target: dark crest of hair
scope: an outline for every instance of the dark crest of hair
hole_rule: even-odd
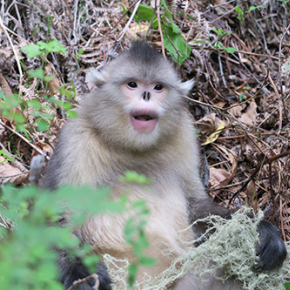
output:
[[[162,55],[154,48],[144,41],[137,41],[132,43],[132,45],[128,51],[128,53],[133,61],[140,60],[145,63],[148,64],[155,64],[159,62],[159,61],[163,59]]]

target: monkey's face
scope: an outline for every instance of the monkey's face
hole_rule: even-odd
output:
[[[127,109],[129,112],[130,122],[133,129],[142,134],[150,134],[155,128],[157,124],[159,117],[162,113],[162,108],[161,104],[168,94],[168,89],[165,85],[160,82],[156,82],[148,84],[138,80],[132,79],[120,85],[122,95],[128,100],[127,105]]]
[[[96,75],[98,88],[97,90],[89,95],[88,100],[83,106],[82,115],[88,122],[89,126],[95,129],[107,145],[122,149],[134,151],[143,151],[154,148],[158,148],[163,142],[170,142],[170,138],[173,138],[180,126],[180,119],[181,113],[185,108],[185,101],[182,96],[187,94],[193,85],[192,81],[182,83],[173,65],[155,50],[145,43],[135,43],[131,48],[109,63]]]

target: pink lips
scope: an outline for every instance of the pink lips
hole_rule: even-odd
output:
[[[155,129],[157,122],[158,119],[156,115],[155,114],[141,113],[137,113],[135,114],[131,114],[130,118],[131,122],[132,125],[135,130],[140,132],[141,133],[149,134],[150,133]]]

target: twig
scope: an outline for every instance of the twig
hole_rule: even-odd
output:
[[[97,40],[100,41],[104,38],[109,34],[111,34],[120,22],[126,15],[126,14],[136,3],[140,1],[141,0],[138,0],[133,3],[132,4],[126,11],[126,12],[123,13],[116,23],[111,29],[111,30],[102,37],[99,39]]]
[[[25,174],[29,172],[28,169],[25,168],[20,162],[16,161],[11,161],[12,165],[13,165],[18,168],[21,172]],[[12,159],[15,157],[13,156],[12,155],[8,150],[7,152],[7,150],[2,143],[0,143],[1,149],[6,152],[7,156]]]
[[[39,153],[41,154],[44,152],[37,147],[24,137],[13,129],[8,126],[3,122],[0,119],[0,124],[10,131],[12,132],[20,138],[29,145],[35,150]]]
[[[260,128],[262,124],[268,120],[278,109],[279,111],[279,108],[277,108],[273,110],[259,125],[258,128]],[[290,97],[290,93],[289,95],[285,97],[285,101],[286,100]]]
[[[279,67],[279,71],[278,71],[280,86],[280,97],[282,101],[284,109],[285,115],[287,122],[289,122],[288,118],[288,114],[283,95],[283,88],[281,78],[281,50],[282,42],[284,37],[288,32],[290,25],[290,24],[289,24],[282,36],[280,41],[279,44],[279,63],[278,61]]]
[[[73,290],[80,286],[80,285],[88,282],[89,280],[94,279],[95,279],[95,284],[92,288],[92,289],[97,290],[98,290],[99,286],[99,281],[98,276],[97,274],[93,274],[83,279],[80,279],[73,282],[73,285],[67,290]]]
[[[231,13],[235,10],[235,6],[234,8],[230,10],[226,13],[209,22],[209,24],[211,24],[220,19],[226,16]]]
[[[221,56],[222,55],[218,54],[218,58],[220,70],[221,75],[225,88],[227,88],[227,84],[224,76],[223,68],[222,67]]]
[[[211,86],[218,96],[219,95],[222,99],[222,100],[226,99],[217,91],[212,82],[210,76],[209,70],[206,63],[205,62],[205,67],[208,75],[208,79]]]
[[[253,173],[247,178],[244,185],[235,193],[234,193],[229,202],[229,206],[230,205],[233,199],[241,192],[245,189],[248,184],[250,180],[254,179],[255,176],[259,171],[264,164],[268,164],[273,162],[274,161],[278,159],[286,156],[290,154],[290,150],[287,151],[282,153],[268,158],[267,159],[262,161],[257,167]],[[269,176],[270,178],[271,180],[271,176]],[[273,205],[274,207],[274,204]]]
[[[162,25],[163,30],[165,33],[169,41],[179,56],[182,57],[181,53],[180,53],[173,43],[168,34],[163,24],[161,22],[161,27]]]
[[[254,140],[248,133],[246,129],[244,128],[242,123],[229,112],[228,113],[229,115],[239,123],[239,127],[244,131],[247,136],[252,142],[255,146],[260,152],[261,154],[267,158],[267,156],[258,145]]]
[[[139,0],[136,5],[133,11],[129,20],[123,30],[121,34],[121,35],[117,41],[117,42],[121,42],[121,41],[125,34],[132,21],[134,17],[141,2],[141,0]]]
[[[256,23],[256,24],[259,28],[261,32],[263,38],[265,51],[270,55],[271,55],[271,53],[268,48],[267,43],[266,37],[265,36],[264,31],[261,27],[257,20],[254,18],[254,20]]]
[[[6,35],[12,49],[14,54],[17,65],[19,71],[20,79],[20,83],[19,85],[20,91],[21,89],[23,75],[19,59],[16,51],[12,41],[2,21],[2,19],[0,16],[0,28],[1,26],[3,30]],[[19,94],[21,94],[21,91],[20,92]]]
[[[155,3],[155,4],[157,7],[157,11],[158,27],[161,39],[162,55],[163,53],[164,58],[166,58],[165,50],[164,45],[164,41],[162,31],[161,25],[160,10],[160,5],[161,1],[160,0],[156,0]]]

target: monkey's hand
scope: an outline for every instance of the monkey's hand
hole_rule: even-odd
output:
[[[60,270],[60,282],[64,285],[65,289],[69,289],[73,284],[76,281],[84,279],[90,275],[89,270],[85,267],[80,258],[75,257],[74,261],[69,261],[65,252],[60,252],[58,263]],[[99,285],[98,290],[111,290],[112,288],[111,286],[112,282],[110,278],[106,268],[102,263],[97,263],[97,273],[99,281]],[[76,290],[92,290],[96,282],[95,279],[89,279],[87,282],[83,283],[76,288]]]
[[[264,220],[263,220],[258,224],[259,242],[256,247],[256,253],[260,258],[259,262],[255,266],[255,270],[272,270],[276,268],[281,267],[287,255],[287,251],[284,243],[280,237],[276,228],[270,223]]]

